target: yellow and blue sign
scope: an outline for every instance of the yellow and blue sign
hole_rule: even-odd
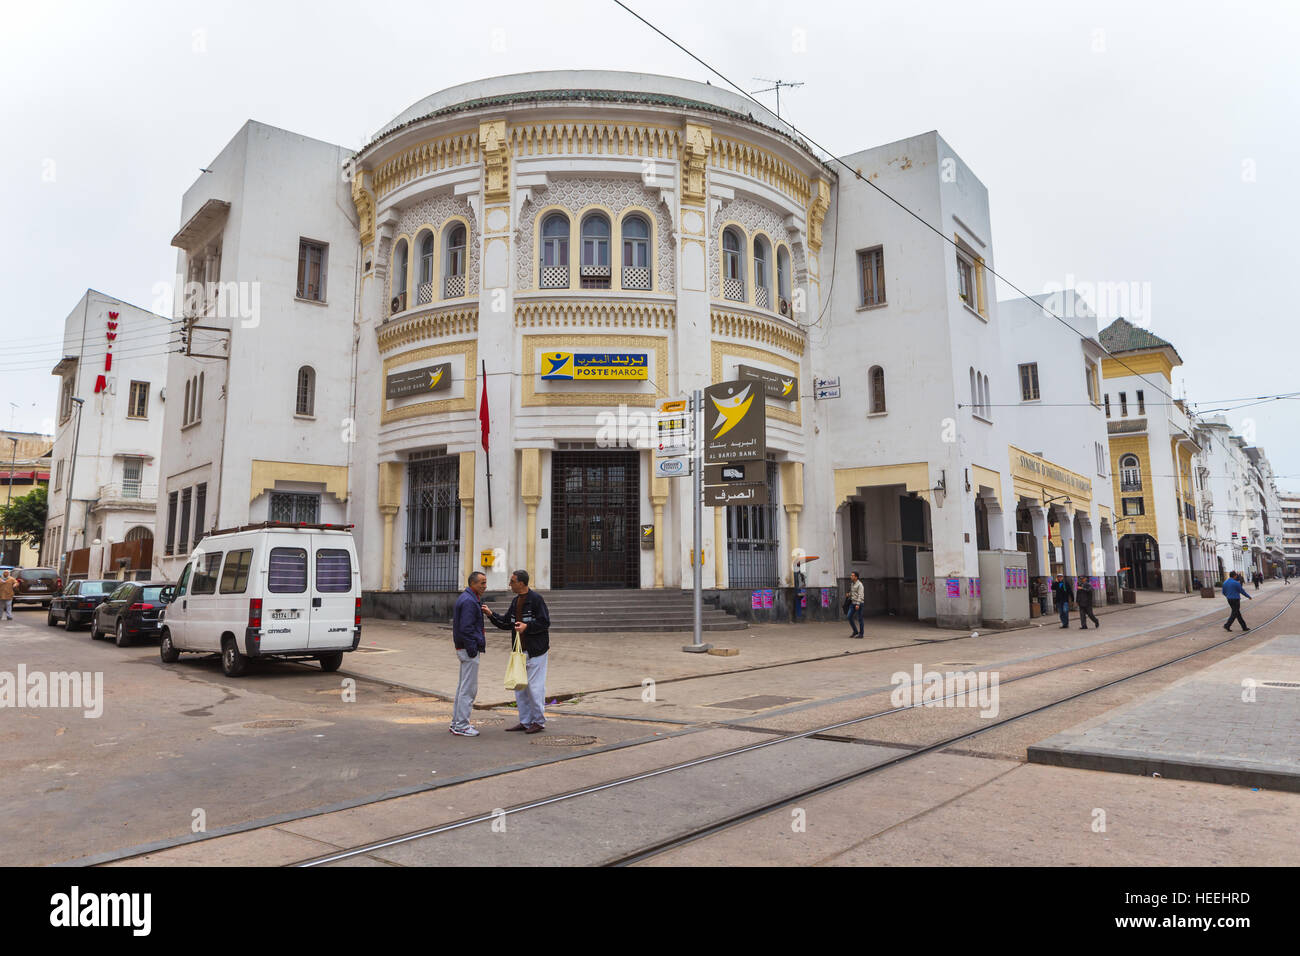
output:
[[[648,353],[575,353],[558,351],[541,353],[541,380],[560,381],[591,380],[648,380]]]

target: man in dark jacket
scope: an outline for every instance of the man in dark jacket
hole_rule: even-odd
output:
[[[1052,587],[1055,602],[1062,628],[1069,628],[1070,605],[1073,599],[1073,590],[1069,582],[1065,579],[1063,574],[1058,573]]]
[[[1234,621],[1240,621],[1243,631],[1250,630],[1240,612],[1240,601],[1242,596],[1252,599],[1249,593],[1245,589],[1243,581],[1238,572],[1233,571],[1223,584],[1222,589],[1223,594],[1229,605],[1231,614],[1224,626],[1225,630],[1231,631],[1231,627]]]
[[[515,691],[519,722],[506,731],[522,731],[530,734],[542,732],[545,726],[545,685],[549,645],[549,612],[540,594],[529,589],[529,573],[522,569],[512,573],[509,584],[515,596],[505,615],[496,615],[484,604],[482,609],[497,628],[516,631],[527,655],[527,687]]]
[[[1087,629],[1088,618],[1092,620],[1094,627],[1099,627],[1100,623],[1093,611],[1094,592],[1089,577],[1079,577],[1076,597],[1077,605],[1080,613],[1081,629]]]
[[[452,734],[470,737],[478,736],[480,732],[470,724],[469,718],[477,691],[479,657],[486,649],[481,598],[486,589],[486,575],[477,571],[470,574],[467,587],[457,599],[453,612],[453,641],[460,664],[459,678],[451,723],[449,729]]]

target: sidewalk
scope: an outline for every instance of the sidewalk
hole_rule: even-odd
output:
[[[970,635],[892,616],[867,619],[864,640],[850,640],[848,623],[752,624],[747,630],[704,635],[707,643],[740,650],[734,657],[682,653],[682,646],[691,642],[691,633],[566,633],[552,635],[547,688],[548,701],[619,688],[638,688],[647,674],[660,683],[690,677],[748,672],[778,665],[832,658],[886,648],[949,641]],[[449,628],[438,623],[364,619],[359,651],[345,655],[342,675],[385,682],[449,700],[453,698],[459,671]],[[514,692],[504,690],[504,672],[510,648],[510,635],[491,626],[487,630],[488,651],[481,666],[477,708],[514,704]],[[1224,609],[1223,599],[1207,600],[1198,596],[1139,592],[1137,605],[1113,605],[1097,610],[1098,616],[1125,615],[1134,610],[1161,605],[1171,613],[1188,614]],[[990,635],[1059,627],[1056,615],[1037,618],[1027,628],[987,631]],[[1263,590],[1284,585],[1268,583]],[[1071,623],[1077,626],[1077,611]]]

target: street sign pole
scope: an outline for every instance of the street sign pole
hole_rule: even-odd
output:
[[[706,653],[713,646],[702,643],[702,566],[703,434],[699,420],[702,413],[703,392],[697,388],[693,393],[690,414],[691,457],[693,464],[693,574],[693,643],[682,648],[686,653]]]

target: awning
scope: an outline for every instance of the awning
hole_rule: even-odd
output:
[[[197,246],[199,242],[208,237],[227,218],[231,203],[210,198],[185,224],[171,240],[171,245],[188,252]]]

